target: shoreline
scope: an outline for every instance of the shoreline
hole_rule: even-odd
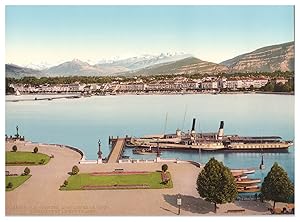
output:
[[[181,95],[181,96],[188,95],[216,95],[214,96],[221,95],[288,95],[293,96],[296,94],[293,92],[271,92],[257,91],[253,92],[243,91],[239,91],[235,92],[234,91],[230,92],[221,92],[217,93],[209,92],[202,92],[180,93],[175,92],[167,93],[134,93],[136,92],[130,93],[125,93],[111,94],[103,95],[95,94],[87,95],[83,95],[80,93],[67,93],[63,94],[51,93],[41,93],[33,94],[29,93],[20,95],[20,96],[24,95],[25,96],[46,96],[42,98],[35,98],[17,99],[18,96],[13,94],[7,94],[4,96],[14,96],[17,98],[15,99],[6,99],[5,102],[11,102],[32,101],[37,101],[46,100],[50,101],[60,99],[75,99],[91,97],[100,96],[100,97],[117,96],[155,96],[162,95],[160,96]],[[50,96],[55,96],[56,97],[52,97]]]

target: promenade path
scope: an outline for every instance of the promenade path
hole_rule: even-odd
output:
[[[108,158],[108,163],[116,163],[118,160],[121,154],[121,152],[124,147],[125,143],[125,139],[123,138],[118,138],[116,142],[113,147],[113,149],[110,154]]]
[[[163,163],[137,163],[131,164],[125,163],[121,164],[117,163],[107,164],[89,164],[79,165],[80,155],[72,150],[51,146],[38,146],[39,152],[54,156],[47,165],[41,166],[30,166],[32,177],[14,191],[6,192],[5,199],[5,207],[6,215],[100,215],[107,216],[111,215],[118,216],[126,215],[139,216],[158,216],[162,215],[169,216],[176,216],[177,212],[176,198],[179,192],[182,196],[182,200],[181,215],[216,215],[213,211],[214,207],[213,205],[201,199],[196,189],[196,180],[199,173],[200,169],[190,164],[184,164],[168,163],[170,174],[171,172],[174,187],[170,189],[111,190],[60,191],[58,187],[69,177],[68,173],[75,164],[79,166],[80,172],[110,172],[117,168],[122,168],[126,171],[135,171],[139,170],[148,171],[153,171],[160,170]],[[247,211],[242,214],[267,214],[267,209],[270,205],[263,204],[259,202],[252,201],[247,204],[239,203],[229,205],[225,205],[220,208],[220,215],[228,208],[230,209],[243,208]],[[5,168],[12,173],[22,173],[25,167],[23,166],[6,166]],[[17,143],[18,151],[32,151],[36,145],[28,145],[24,146],[24,143]],[[12,144],[6,142],[6,150],[11,150]]]

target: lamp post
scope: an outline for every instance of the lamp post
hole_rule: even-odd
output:
[[[261,174],[261,186],[262,188],[263,179],[264,181],[263,175],[264,177],[263,173],[265,172],[263,172],[265,168],[263,154],[261,156],[261,162],[259,166],[259,167]],[[263,203],[263,199],[261,199],[261,195],[260,194],[260,198]]]
[[[97,155],[98,153],[98,158],[97,163],[99,163],[97,164],[102,163],[102,156],[101,145],[101,141],[99,138],[98,145],[98,150]]]
[[[181,194],[178,194],[177,197],[178,213],[179,216],[180,214],[180,212],[182,203]]]

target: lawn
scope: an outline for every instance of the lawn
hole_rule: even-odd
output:
[[[6,176],[6,191],[11,191],[18,187],[22,184],[28,179],[32,176],[31,175],[27,175],[25,176]],[[10,181],[13,185],[13,187],[11,188],[7,188],[7,186]]]
[[[36,153],[19,151],[16,152],[6,151],[6,155],[5,160],[6,165],[44,165],[48,163],[50,159],[50,158],[48,155],[40,153]]]
[[[93,175],[85,173],[70,176],[67,181],[68,181],[68,185],[65,187],[61,187],[61,190],[81,190],[85,186],[107,186],[138,185],[147,185],[151,189],[156,189],[173,188],[172,180],[171,179],[167,185],[161,184],[161,172],[151,172],[148,174],[144,174],[124,175]],[[169,174],[169,178],[171,178],[170,172]]]

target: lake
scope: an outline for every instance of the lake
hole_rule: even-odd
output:
[[[12,135],[16,133],[15,126],[19,125],[19,134],[32,141],[50,143],[66,144],[78,147],[84,151],[88,159],[97,159],[98,142],[101,138],[103,155],[108,156],[110,149],[108,142],[108,136],[117,136],[124,137],[125,135],[138,137],[148,134],[174,133],[177,127],[186,131],[191,129],[192,118],[196,118],[196,132],[216,132],[222,119],[225,123],[224,130],[225,134],[237,134],[243,136],[260,136],[277,135],[286,140],[294,140],[294,95],[236,94],[216,95],[204,94],[195,95],[141,95],[103,96],[85,97],[77,99],[64,99],[36,101],[6,102],[6,135]],[[231,168],[258,167],[261,159],[261,153],[208,153],[167,151],[162,153],[162,158],[176,158],[184,160],[193,160],[205,163],[213,156],[217,159],[222,161]],[[260,178],[266,174],[276,160],[287,171],[291,179],[294,180],[294,147],[291,147],[287,153],[264,153],[264,160],[266,168],[263,172],[257,171],[255,175]],[[154,159],[156,155],[133,155],[131,149],[126,149],[124,155],[128,155],[134,158],[145,159]],[[37,96],[6,96],[7,100],[12,99],[33,98]]]

